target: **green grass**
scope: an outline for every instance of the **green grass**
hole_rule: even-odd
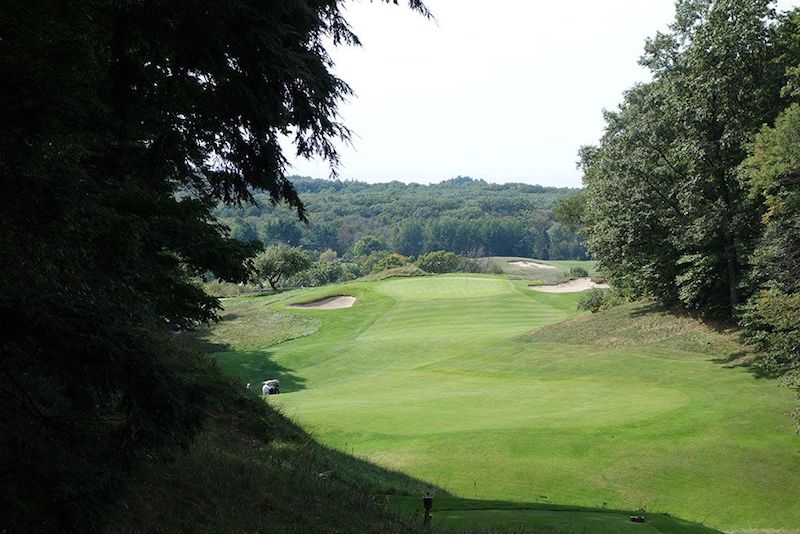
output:
[[[647,514],[645,524],[630,522],[630,513],[617,510],[584,508],[543,504],[520,503],[463,499],[450,497],[435,498],[431,522],[433,526],[457,531],[479,529],[502,532],[530,532],[533,526],[537,532],[596,532],[633,533],[710,534],[718,531],[663,514]],[[418,516],[422,513],[420,499],[416,497],[393,496],[391,500],[392,504],[407,515]]]
[[[630,510],[643,508],[723,529],[797,529],[800,524],[800,446],[789,415],[794,395],[775,381],[759,377],[731,332],[714,330],[693,320],[630,305],[589,316],[578,316],[574,306],[580,294],[544,294],[528,290],[528,281],[492,276],[449,275],[348,284],[298,292],[261,307],[259,298],[226,301],[226,311],[236,315],[288,313],[285,303],[344,293],[359,297],[355,307],[338,310],[290,310],[298,318],[296,335],[303,336],[308,319],[319,320],[319,331],[268,348],[244,345],[240,339],[226,339],[239,348],[218,353],[219,364],[242,381],[256,382],[275,377],[284,380],[286,394],[269,399],[328,446],[436,485],[459,497]],[[452,516],[452,526],[531,523],[545,528],[558,518],[523,507],[518,513],[489,511]],[[594,511],[583,511],[569,521],[595,521]],[[618,532],[611,517],[601,516],[609,521],[606,531]]]

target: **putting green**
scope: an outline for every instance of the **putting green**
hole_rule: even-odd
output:
[[[721,362],[741,350],[731,335],[712,331],[689,319],[648,312],[640,307],[626,306],[588,318],[572,319],[579,294],[547,294],[528,291],[526,282],[488,276],[451,275],[343,285],[300,292],[278,302],[241,299],[226,302],[228,312],[287,313],[286,303],[345,293],[359,298],[352,308],[337,310],[290,310],[309,334],[308,320],[321,325],[316,333],[260,350],[240,351],[217,353],[220,365],[250,382],[280,377],[286,393],[269,399],[328,444],[429,482],[464,497],[525,502],[545,502],[631,510],[645,508],[726,529],[771,528],[789,531],[800,526],[800,506],[792,496],[800,494],[800,444],[787,413],[793,407],[793,394],[772,380],[756,378],[748,368]],[[508,513],[484,514],[505,523]]]

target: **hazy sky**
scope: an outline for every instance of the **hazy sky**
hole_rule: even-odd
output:
[[[357,95],[340,108],[343,121],[354,131],[353,147],[341,147],[340,178],[374,182],[396,180],[428,183],[464,174],[494,182],[518,181],[546,185],[580,186],[580,173],[575,166],[579,146],[598,142],[603,130],[602,109],[617,107],[624,90],[637,82],[649,79],[648,72],[637,64],[645,39],[666,28],[674,14],[674,0],[426,0],[437,21],[428,21],[404,7],[365,1],[351,3],[346,14],[363,44],[362,48],[344,47],[334,50],[335,72],[352,86]],[[328,166],[317,161],[294,160],[292,173],[327,178]],[[800,5],[800,0],[779,0],[781,10]]]

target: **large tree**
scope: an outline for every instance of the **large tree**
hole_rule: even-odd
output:
[[[177,347],[170,333],[214,318],[220,304],[201,290],[193,279],[211,270],[220,278],[239,282],[248,276],[244,259],[253,253],[251,246],[231,239],[210,214],[217,202],[248,203],[255,189],[267,190],[271,202],[287,202],[304,219],[304,206],[284,173],[286,162],[279,140],[287,135],[300,156],[319,156],[335,166],[338,161],[334,143],[350,134],[337,119],[337,106],[351,89],[333,74],[325,43],[358,44],[341,12],[342,0],[118,1],[87,0],[79,3],[33,0],[0,4],[0,191],[3,202],[3,223],[0,227],[0,316],[3,326],[0,360],[0,481],[4,528],[11,530],[94,530],[133,464],[156,446],[188,443],[201,421],[206,397],[198,380],[200,362]],[[409,0],[413,9],[427,13],[420,0]]]
[[[668,31],[648,41],[641,63],[653,72],[653,80],[629,90],[619,111],[607,114],[607,131],[598,147],[583,149],[582,158],[588,191],[589,247],[616,284],[637,294],[648,293],[667,303],[678,302],[708,314],[730,315],[742,300],[742,272],[758,232],[757,209],[747,201],[747,189],[737,171],[752,135],[766,122],[773,120],[783,104],[779,91],[784,82],[784,68],[778,60],[782,52],[776,37],[776,15],[769,0],[678,0],[675,20]]]
[[[253,259],[255,277],[260,282],[267,281],[273,290],[277,290],[280,280],[288,278],[308,269],[311,265],[310,261],[304,252],[299,247],[291,247],[282,243],[280,243],[269,247]]]
[[[757,135],[750,155],[740,169],[748,181],[753,199],[762,204],[764,230],[752,259],[753,269],[749,276],[756,293],[743,309],[741,321],[747,336],[767,355],[767,362],[772,370],[789,376],[796,384],[800,379],[800,104],[795,103],[779,116],[773,127],[766,127]]]

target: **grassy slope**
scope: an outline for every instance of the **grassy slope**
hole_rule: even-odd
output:
[[[724,528],[772,527],[788,529],[800,525],[800,507],[787,499],[800,491],[800,452],[786,411],[791,405],[791,394],[770,381],[755,378],[748,368],[721,363],[741,350],[730,334],[714,332],[689,319],[649,313],[637,307],[626,307],[548,327],[575,315],[576,294],[542,294],[529,291],[525,282],[486,276],[448,276],[416,279],[400,279],[310,290],[299,298],[347,292],[360,298],[353,309],[291,312],[321,321],[320,332],[268,349],[219,353],[219,364],[248,382],[276,376],[285,381],[287,394],[273,400],[333,448],[363,456],[467,497],[530,501],[664,511]],[[285,313],[281,303],[265,303],[265,309]],[[242,301],[227,304],[233,314]]]
[[[151,459],[136,474],[128,497],[106,531],[115,533],[176,532],[239,533],[246,532],[307,532],[402,533],[423,531],[411,513],[390,504],[384,494],[421,494],[426,485],[402,474],[394,473],[322,446],[305,432],[254,396],[245,396],[229,387],[208,392],[219,403],[205,430],[188,451]]]

